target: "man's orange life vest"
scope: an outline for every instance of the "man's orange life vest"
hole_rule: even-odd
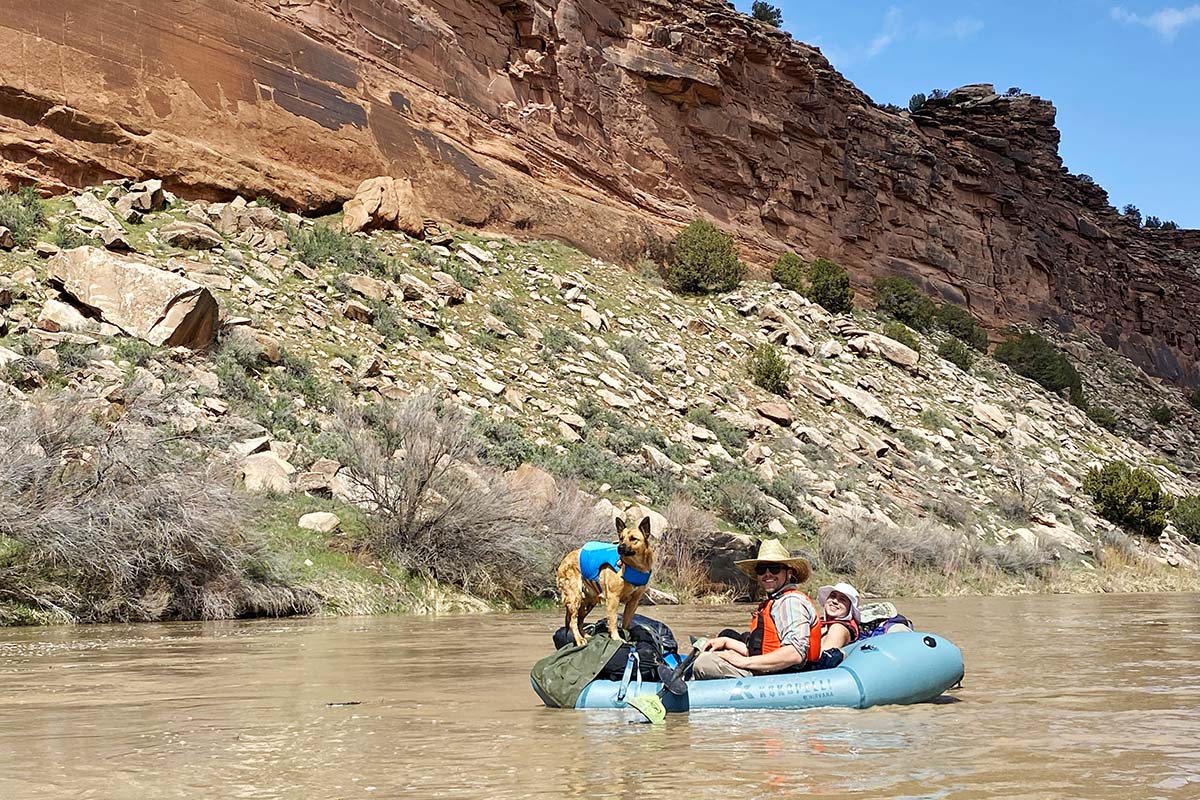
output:
[[[774,603],[785,595],[795,593],[808,603],[815,612],[816,607],[806,595],[794,587],[786,589],[777,595],[762,602],[752,616],[750,633],[747,644],[749,654],[753,656],[770,653],[781,648],[781,642],[771,612]],[[821,644],[822,628],[819,613],[810,628],[806,658],[808,662],[814,662],[821,657]]]

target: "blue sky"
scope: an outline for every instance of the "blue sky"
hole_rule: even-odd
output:
[[[1183,227],[1200,228],[1200,2],[1154,2],[1083,0],[996,3],[972,0],[908,2],[865,0],[843,3],[776,0],[784,15],[783,28],[801,41],[818,46],[836,68],[875,100],[905,106],[913,93],[974,83],[993,83],[1000,92],[1013,85],[1055,103],[1064,164],[1073,172],[1089,174],[1108,191],[1113,205],[1135,204],[1145,214],[1173,220]],[[748,13],[752,0],[736,0],[737,7]]]

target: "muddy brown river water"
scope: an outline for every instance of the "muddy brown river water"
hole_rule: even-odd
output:
[[[630,723],[627,712],[545,710],[529,687],[528,669],[547,650],[557,611],[473,617],[330,619],[2,630],[0,634],[0,799],[54,798],[688,798],[1094,798],[1195,800],[1200,797],[1200,595],[914,599],[900,605],[924,629],[940,632],[961,646],[967,666],[964,686],[939,703],[863,710],[701,711],[670,717],[663,728]],[[681,639],[745,621],[747,606],[649,609],[670,624]]]

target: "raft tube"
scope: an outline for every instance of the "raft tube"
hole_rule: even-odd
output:
[[[880,705],[921,703],[932,700],[962,680],[964,673],[962,654],[957,646],[937,635],[917,632],[897,632],[855,642],[844,648],[845,658],[839,666],[825,670],[688,682],[686,695],[663,694],[662,700],[667,712],[686,712],[693,709],[723,708],[740,709],[799,709],[828,706],[863,708]],[[622,694],[620,681],[598,680],[587,684],[576,703],[577,709],[618,709],[626,706],[626,699],[640,693],[658,693],[662,684],[644,681],[640,689],[633,681]]]

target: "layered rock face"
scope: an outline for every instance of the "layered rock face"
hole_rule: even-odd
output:
[[[1192,384],[1200,382],[1198,250],[1187,236],[1148,235],[1119,220],[1101,189],[1062,170],[1052,104],[1034,97],[998,98],[985,87],[967,87],[909,117],[878,109],[814,50],[710,0],[687,3],[581,0],[491,2],[487,0],[64,0],[13,0],[0,7],[0,169],[4,180],[77,186],[119,176],[161,176],[169,189],[204,197],[266,194],[310,210],[330,209],[352,196],[360,181],[380,174],[409,179],[427,216],[565,239],[597,254],[635,258],[654,228],[666,232],[700,213],[736,232],[747,256],[763,269],[783,249],[840,260],[863,286],[881,274],[906,274],[946,299],[962,303],[992,325],[1049,320],[1092,328],[1152,373]]]

